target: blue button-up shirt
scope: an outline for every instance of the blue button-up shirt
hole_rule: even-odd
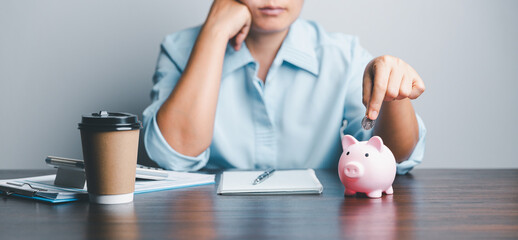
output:
[[[163,168],[182,171],[190,171],[205,168],[214,168],[263,169],[269,167],[280,168],[336,168],[342,151],[341,144],[341,135],[349,134],[360,140],[368,140],[372,135],[372,130],[368,131],[362,129],[361,122],[366,110],[362,103],[362,83],[364,68],[373,57],[360,46],[356,37],[338,33],[327,33],[316,23],[299,19],[293,23],[270,68],[264,84],[257,76],[259,66],[245,45],[238,52],[228,45],[225,55],[214,126],[213,138],[210,147],[197,156],[186,156],[174,150],[165,140],[156,122],[157,111],[175,87],[187,63],[200,27],[184,30],[167,36],[161,46],[151,96],[153,102],[144,112],[144,144],[150,158]],[[409,159],[398,165],[398,173],[403,175],[423,160],[425,128],[421,119],[417,116],[419,127],[419,141]]]

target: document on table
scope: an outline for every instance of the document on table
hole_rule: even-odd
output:
[[[253,182],[264,171],[227,171],[222,173],[217,192],[218,194],[227,195],[244,195],[267,194],[321,194],[323,190],[323,186],[318,179],[313,169],[304,169],[302,170],[276,170],[269,178],[258,184],[254,185]]]
[[[54,203],[70,202],[84,199],[88,199],[88,194],[86,186],[84,189],[59,187],[54,185],[55,174],[42,176],[14,179],[0,180],[0,193],[9,195]],[[168,179],[156,181],[154,180],[137,180],[135,184],[135,194],[146,193],[150,192],[175,189],[210,184],[214,184],[214,174],[208,174],[181,172],[168,171]]]

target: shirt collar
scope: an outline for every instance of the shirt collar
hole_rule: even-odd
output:
[[[254,63],[254,60],[245,43],[246,42],[243,42],[240,50],[238,51],[234,50],[234,49],[230,43],[228,44],[227,45],[225,57],[222,71],[222,75],[224,76],[250,63]]]
[[[315,44],[312,38],[313,34],[310,34],[309,29],[305,29],[303,24],[299,22],[304,20],[296,20],[290,27],[290,29],[278,53],[278,56],[285,61],[295,66],[305,70],[315,75],[319,75],[319,64],[315,50]]]
[[[300,22],[301,20],[296,20],[290,27],[289,31],[281,46],[277,54],[276,59],[279,59],[309,72],[317,76],[319,72],[319,64],[315,50],[314,43],[310,37],[311,36]],[[244,41],[240,51],[235,51],[232,46],[228,43],[226,51],[222,74],[224,76],[236,70],[237,69],[249,64],[255,62]]]

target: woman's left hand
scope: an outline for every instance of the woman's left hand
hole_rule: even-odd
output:
[[[364,73],[363,82],[363,103],[367,108],[366,116],[374,121],[378,116],[383,102],[405,99],[417,99],[425,90],[425,86],[423,81],[417,72],[408,64],[402,60],[393,56],[385,55],[373,59],[367,66]]]

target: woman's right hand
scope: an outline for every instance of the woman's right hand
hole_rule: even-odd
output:
[[[215,0],[213,3],[204,25],[204,30],[215,31],[215,33],[222,33],[227,39],[231,41],[231,44],[236,51],[239,50],[249,31],[251,24],[251,14],[247,6],[235,0]]]

